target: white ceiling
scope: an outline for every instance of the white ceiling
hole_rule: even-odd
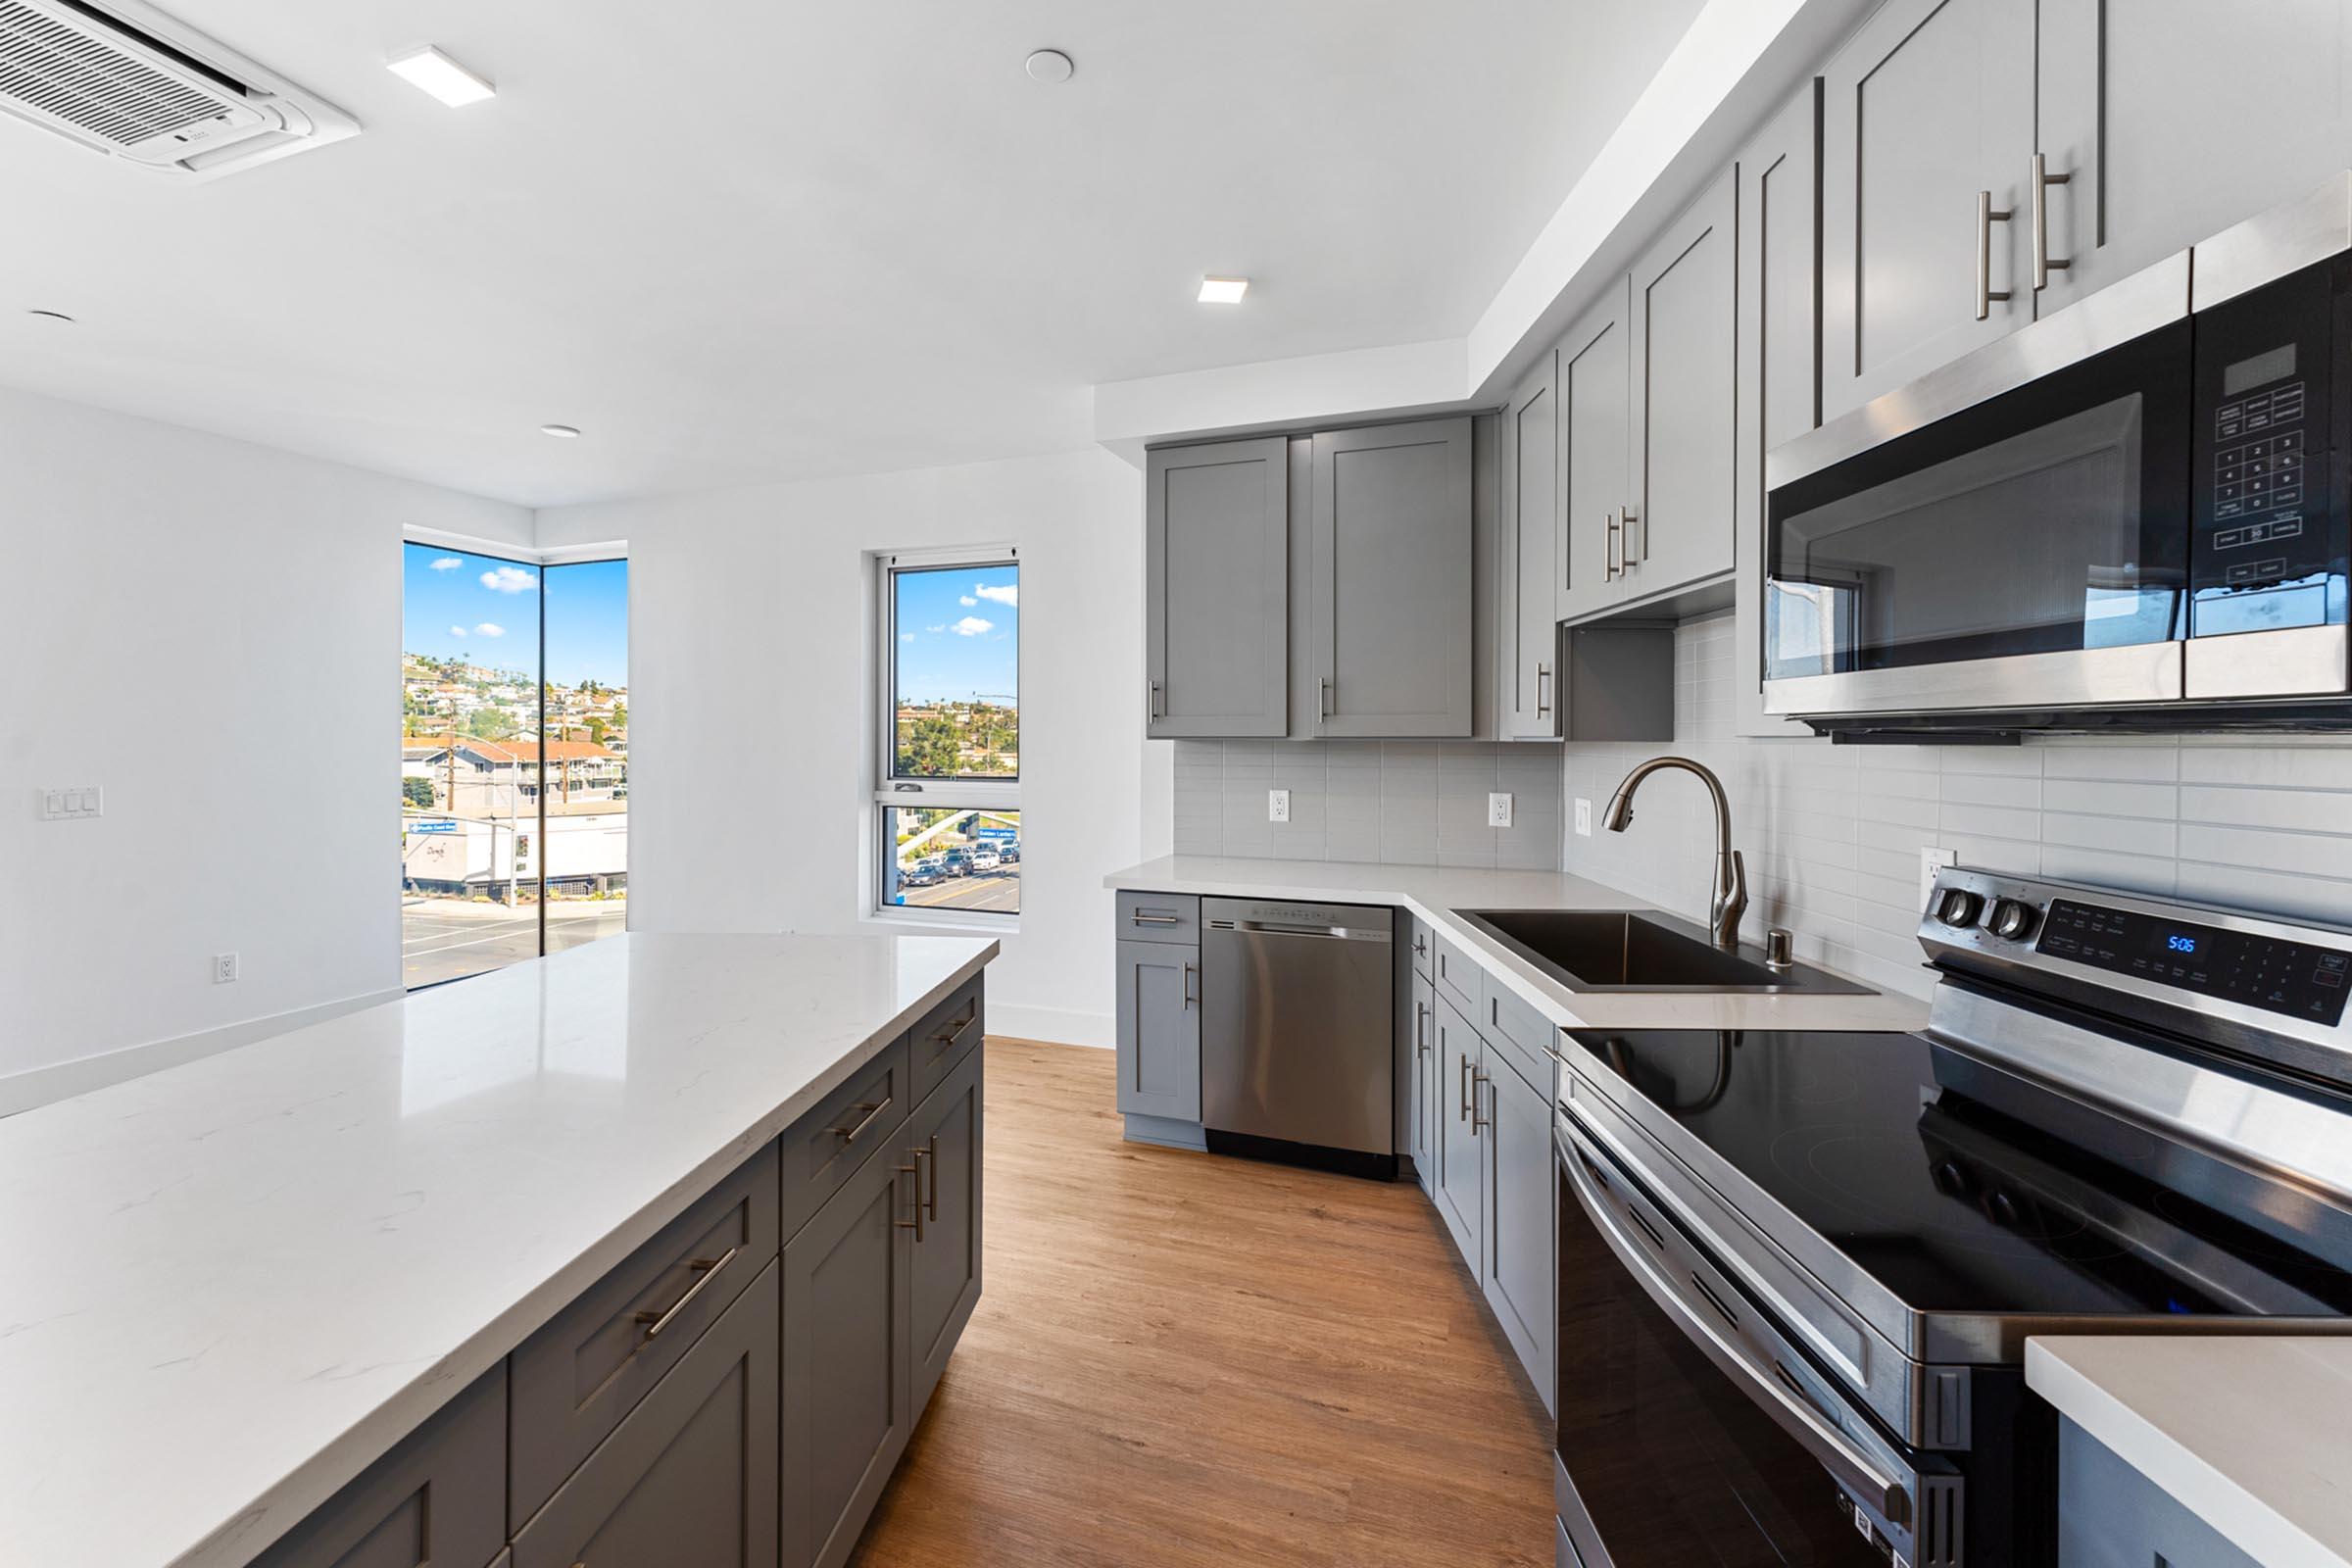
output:
[[[1088,444],[1094,382],[1463,334],[1699,8],[1699,0],[166,0],[168,10],[357,114],[361,138],[201,186],[176,186],[8,122],[1,122],[0,381],[535,505],[1066,450]],[[499,82],[496,101],[448,111],[382,70],[386,53],[427,40]],[[1031,82],[1021,60],[1040,45],[1068,51],[1078,74],[1061,87]],[[1193,302],[1202,271],[1253,278],[1238,309]],[[536,433],[550,419],[583,426],[586,439],[561,444]],[[33,308],[78,316],[70,328],[25,316]]]

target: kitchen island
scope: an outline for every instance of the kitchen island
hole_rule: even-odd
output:
[[[644,1302],[710,1320],[807,1286],[790,1250],[874,1181],[873,1212],[903,1213],[894,1158],[925,1104],[961,1092],[970,1122],[947,1141],[966,1161],[969,1281],[949,1295],[929,1344],[899,1347],[889,1368],[896,1427],[855,1489],[869,1508],[913,1418],[906,1362],[946,1353],[977,1296],[980,976],[997,944],[970,938],[626,935],[374,1007],[0,1121],[0,1564],[220,1568],[281,1560],[273,1545],[443,1413],[511,1379],[518,1425],[543,1328],[626,1286],[612,1313],[628,1338],[604,1383],[625,1386],[635,1365],[686,1366],[695,1326],[683,1319],[657,1355]],[[631,1411],[582,1402],[547,1439],[516,1430],[516,1453],[568,1475],[566,1446],[597,1449],[580,1476],[630,1434]],[[491,1559],[566,1500],[529,1495],[499,1467]],[[909,1230],[879,1221],[893,1303],[922,1289]],[[783,1492],[794,1495],[793,1341],[785,1336]],[[735,1211],[768,1250],[698,1255]],[[756,1180],[732,1209],[709,1208],[725,1187]],[[803,1520],[831,1556],[833,1520]],[[455,1518],[456,1500],[417,1515]]]

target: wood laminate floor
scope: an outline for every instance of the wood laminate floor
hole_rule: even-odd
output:
[[[1419,1190],[1122,1142],[1111,1053],[993,1038],[987,1042],[984,1298],[853,1561],[857,1568],[1063,1564],[1550,1565],[1554,1557],[1547,1420]]]

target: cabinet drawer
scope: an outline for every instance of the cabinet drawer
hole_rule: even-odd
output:
[[[1528,1083],[1542,1091],[1547,1107],[1552,1094],[1554,1061],[1552,1047],[1560,1032],[1535,1008],[1498,981],[1490,978],[1486,988],[1486,1008],[1480,1019],[1482,1036],[1507,1057]]]
[[[257,1568],[481,1568],[499,1555],[506,1540],[504,1486],[508,1371],[503,1361],[286,1535],[255,1562]]]
[[[1118,940],[1147,940],[1197,946],[1200,939],[1200,899],[1196,896],[1124,892],[1118,893],[1116,932]]]
[[[777,1148],[772,1142],[538,1331],[512,1357],[510,1521],[516,1528],[532,1515],[748,1286],[779,1249]]]
[[[914,1026],[909,1035],[912,1102],[919,1105],[984,1036],[985,1026],[983,976],[976,975]]]
[[[736,1301],[647,1395],[514,1540],[514,1568],[570,1568],[579,1564],[659,1564],[665,1568],[773,1568],[778,1550],[780,1263],[771,1261]]]
[[[1462,948],[1433,929],[1431,933],[1431,945],[1434,951],[1433,980],[1439,993],[1453,1003],[1467,1021],[1482,1022],[1487,1018],[1484,1000],[1485,976],[1480,964]]]
[[[1429,921],[1399,912],[1399,917],[1409,929],[1409,945],[1412,967],[1417,974],[1426,979],[1434,979],[1434,933]]]
[[[908,1039],[900,1037],[784,1133],[780,1141],[782,1168],[781,1235],[786,1242],[861,1164],[905,1122],[913,1105]]]

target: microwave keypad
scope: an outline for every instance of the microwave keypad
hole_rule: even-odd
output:
[[[2216,413],[2217,440],[2230,443],[2216,451],[2214,490],[2216,520],[2260,515],[2301,505],[2304,498],[2306,431],[2279,427],[2301,422],[2305,410],[2305,383],[2299,382],[2223,405]],[[2214,549],[2227,549],[2287,535],[2278,531],[2278,521],[2294,521],[2299,534],[2299,518],[2274,519],[2262,533],[2249,529],[2227,529],[2215,537]],[[2233,566],[2228,579],[2232,583],[2258,579],[2243,578]]]

